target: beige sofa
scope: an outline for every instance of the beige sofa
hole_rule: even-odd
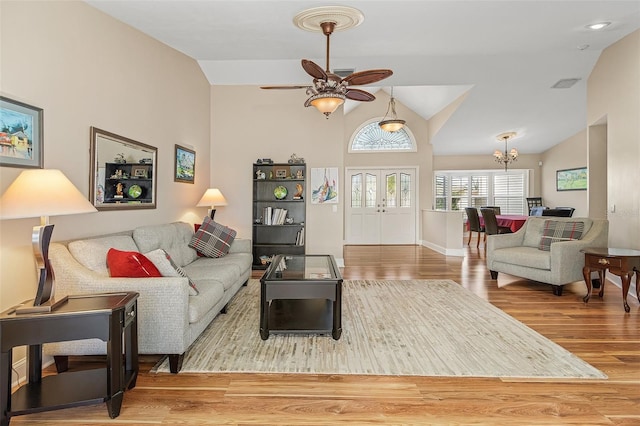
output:
[[[251,240],[235,239],[231,245],[229,253],[220,258],[199,257],[196,251],[188,246],[194,233],[193,225],[181,222],[141,227],[129,232],[60,243],[50,244],[49,257],[55,272],[55,288],[56,298],[63,295],[129,291],[138,292],[138,346],[140,354],[168,354],[171,372],[176,373],[180,370],[184,353],[202,332],[220,312],[226,312],[226,307],[231,299],[248,280],[251,274],[252,258]],[[107,252],[110,248],[147,253],[160,248],[169,254],[175,263],[185,271],[189,278],[179,276],[155,278],[110,278],[106,263]],[[70,342],[53,343],[45,345],[44,353],[54,356],[59,370],[66,370],[68,355],[95,355],[106,354],[106,343],[97,339],[90,339]],[[199,291],[198,295],[190,288],[188,279],[192,280]]]
[[[513,234],[487,235],[486,263],[492,279],[497,279],[499,271],[505,273],[552,285],[554,293],[560,297],[564,285],[583,279],[584,255],[580,250],[587,247],[606,247],[608,242],[608,221],[603,219],[546,217],[530,217],[522,228]],[[551,243],[549,251],[540,250],[540,244],[547,221],[566,222],[580,222],[585,226],[580,239]]]

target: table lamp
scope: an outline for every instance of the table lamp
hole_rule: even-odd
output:
[[[213,221],[216,210],[215,206],[226,206],[227,202],[225,198],[221,192],[218,188],[209,188],[205,193],[198,203],[196,207],[210,207],[210,212],[209,210],[210,217]]]
[[[49,216],[89,213],[97,211],[84,195],[71,183],[61,171],[52,169],[24,170],[7,189],[0,199],[0,220],[41,217],[41,226],[33,226],[32,241],[38,279],[37,293],[31,307],[26,304],[16,307],[16,313],[30,313],[49,312],[65,301],[66,297],[57,301],[53,298],[54,288],[54,273],[48,258],[48,250],[54,225],[49,223]]]

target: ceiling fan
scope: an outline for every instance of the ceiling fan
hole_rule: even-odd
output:
[[[330,37],[336,27],[336,22],[330,21],[325,21],[320,23],[321,30],[326,37],[326,70],[310,60],[302,59],[301,63],[303,68],[313,79],[313,83],[309,85],[267,86],[262,86],[261,89],[305,89],[309,97],[305,103],[305,107],[314,106],[327,117],[339,107],[347,99],[363,102],[369,102],[375,100],[375,95],[360,89],[353,88],[350,86],[367,85],[384,79],[392,75],[394,71],[387,69],[377,69],[355,72],[343,78],[330,71],[329,61],[330,55]]]

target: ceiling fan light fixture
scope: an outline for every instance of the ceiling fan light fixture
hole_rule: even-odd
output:
[[[346,98],[343,94],[337,93],[319,93],[311,96],[305,103],[305,107],[313,106],[319,111],[323,113],[328,120],[329,115],[335,111],[338,107],[344,103]]]
[[[391,95],[389,104],[387,110],[383,119],[379,122],[379,126],[385,131],[390,132],[394,132],[399,130],[403,128],[407,121],[397,118],[397,114],[395,108],[395,100],[393,96],[393,87],[391,87]],[[391,111],[393,118],[386,119],[390,111]]]

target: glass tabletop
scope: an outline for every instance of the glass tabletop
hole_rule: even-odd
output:
[[[339,273],[332,255],[278,255],[274,260],[272,265],[265,275],[264,280],[321,280],[325,279],[332,280],[340,279]]]

